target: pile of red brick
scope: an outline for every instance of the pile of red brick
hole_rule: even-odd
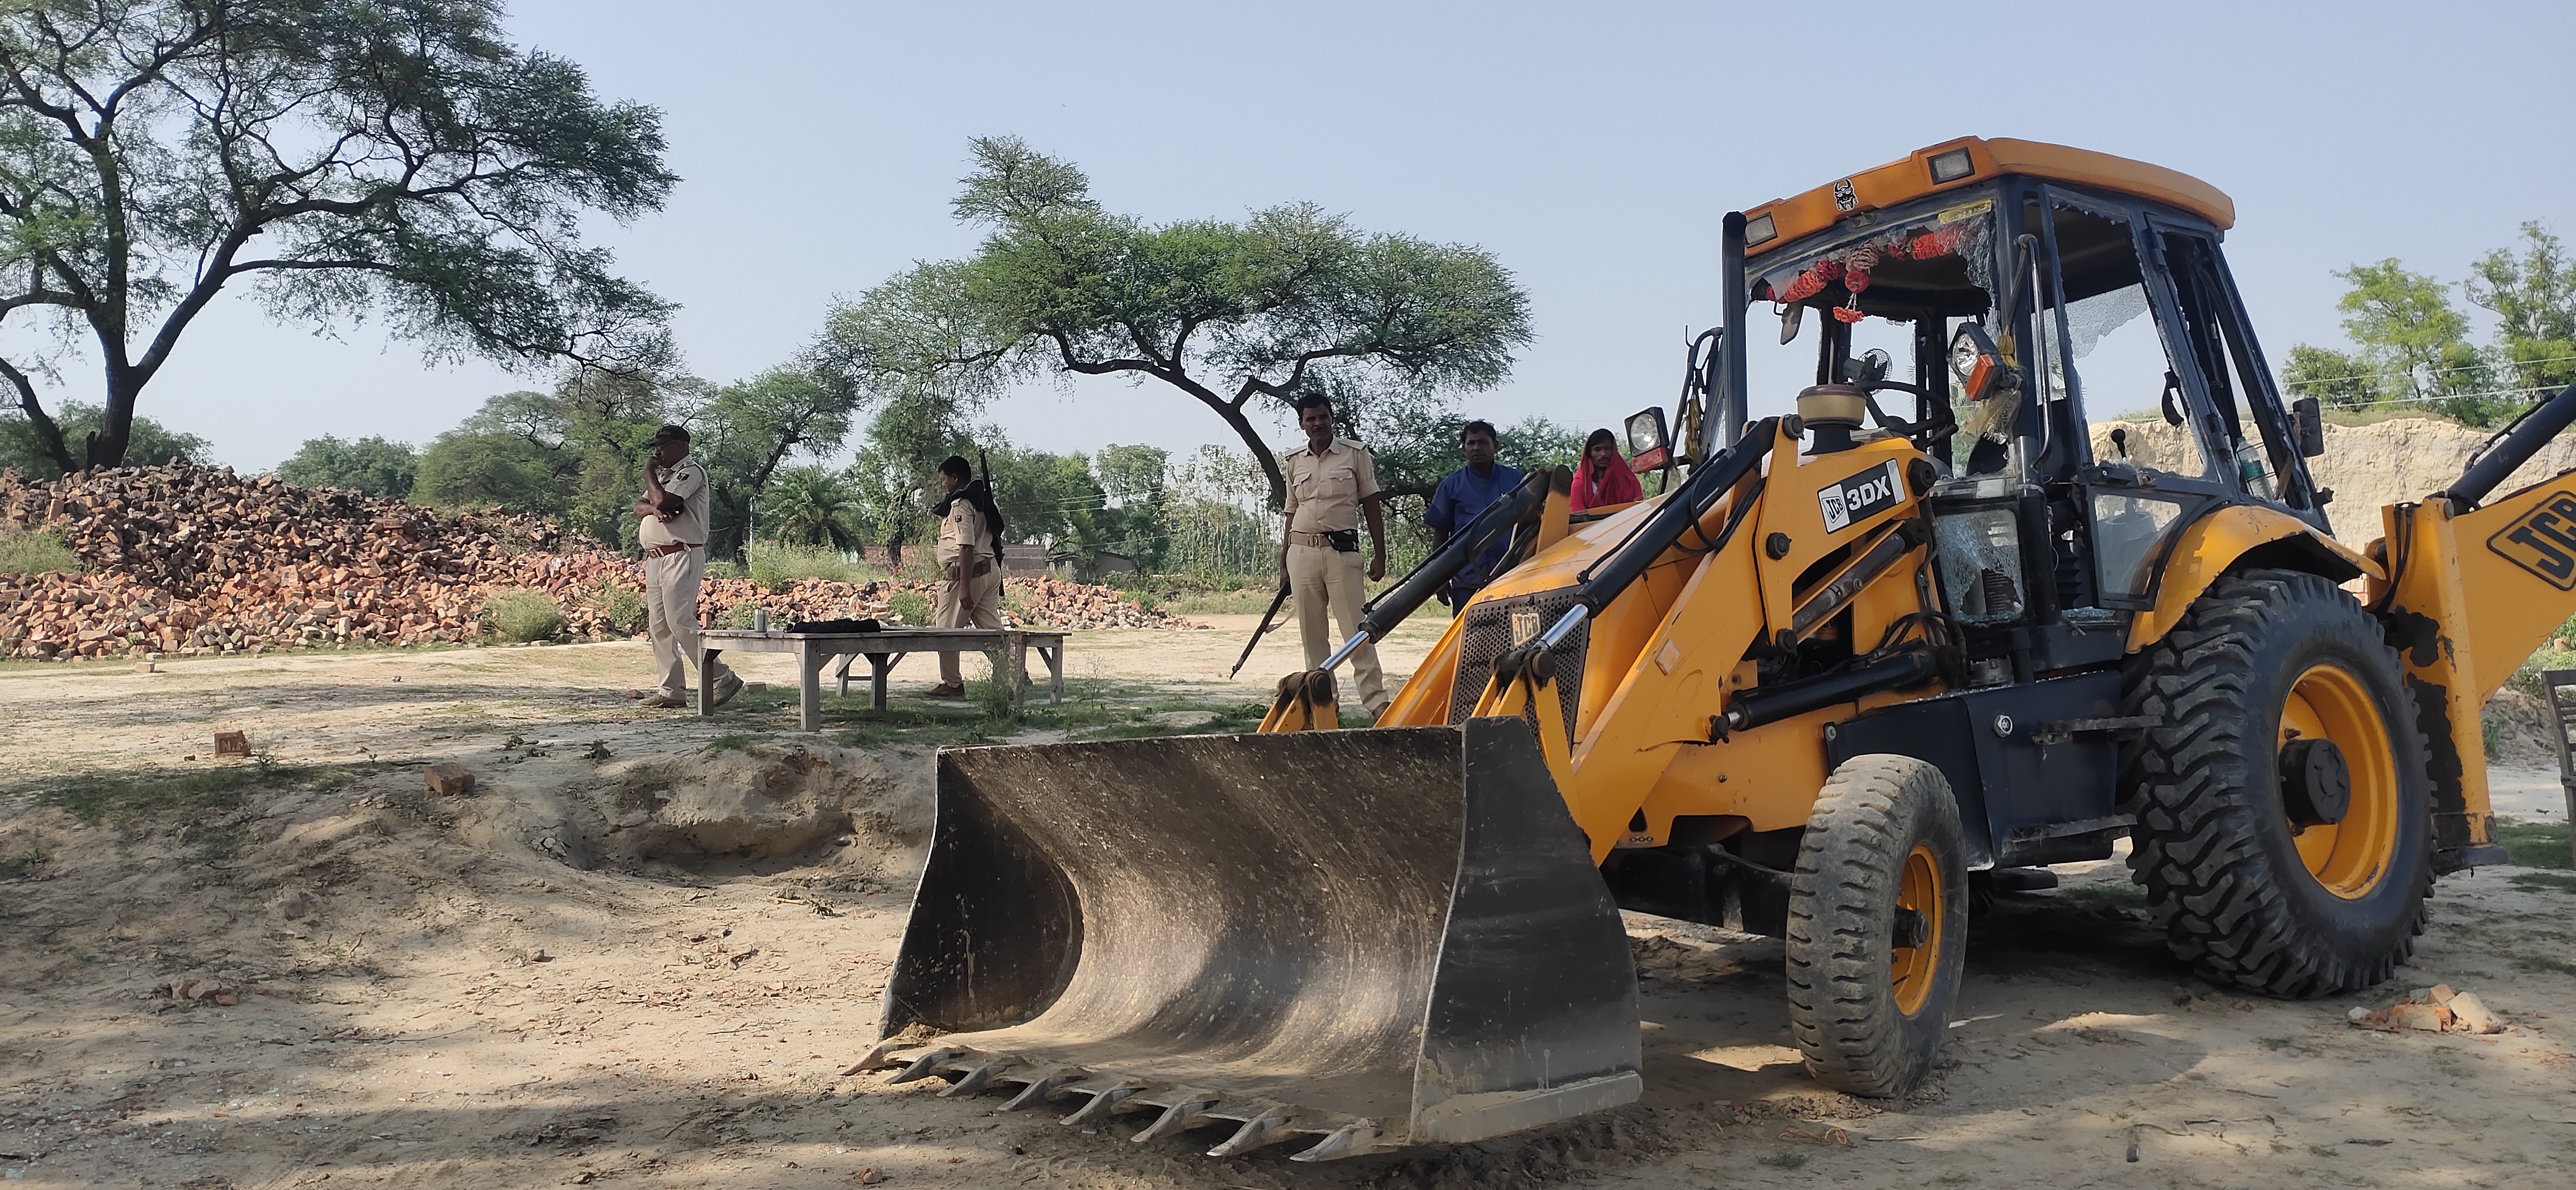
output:
[[[59,534],[84,563],[84,572],[0,576],[0,657],[33,659],[245,653],[297,648],[468,643],[484,634],[476,612],[497,588],[542,590],[562,608],[567,623],[557,639],[595,640],[630,634],[612,619],[610,589],[641,590],[641,568],[628,558],[584,545],[541,518],[498,514],[452,514],[340,490],[300,488],[271,477],[243,478],[228,469],[177,465],[91,471],[40,484],[0,471],[0,532],[41,530]],[[767,593],[738,579],[709,581],[701,595],[701,621],[720,623],[740,603],[765,605],[777,620],[891,615],[892,583],[852,584],[807,580]],[[1043,579],[1012,585],[1013,619],[1069,627],[1193,627],[1175,617],[1145,612],[1112,590]]]

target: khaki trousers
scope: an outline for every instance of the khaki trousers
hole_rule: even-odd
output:
[[[985,572],[976,574],[977,558],[950,564],[939,589],[933,620],[935,628],[1003,628],[999,605],[1004,575],[998,563],[987,557],[980,559]],[[963,684],[958,651],[944,651],[940,653],[941,682],[947,685]]]
[[[700,657],[701,640],[697,606],[705,559],[703,548],[694,548],[677,553],[644,559],[648,629],[659,677],[660,692],[677,698],[688,691],[688,670]],[[720,678],[732,672],[719,661],[712,668],[712,674],[700,674],[701,682]]]
[[[1293,543],[1287,547],[1287,562],[1293,602],[1298,619],[1307,668],[1319,668],[1339,643],[1357,633],[1365,599],[1365,570],[1362,553]],[[1389,700],[1384,688],[1384,676],[1373,645],[1362,645],[1351,657],[1353,685],[1361,707],[1374,717]],[[1341,629],[1339,638],[1330,635],[1326,620],[1327,608]]]

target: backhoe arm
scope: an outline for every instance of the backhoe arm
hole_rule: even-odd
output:
[[[2485,761],[2482,709],[2528,656],[2576,614],[2576,472],[2568,472],[2483,504],[2487,494],[2576,419],[2576,385],[2531,408],[2481,449],[2457,483],[2419,504],[2397,504],[2383,510],[2388,581],[2372,584],[2371,596],[2398,647],[2431,749],[2437,869],[2445,871],[2503,859],[2494,839]]]

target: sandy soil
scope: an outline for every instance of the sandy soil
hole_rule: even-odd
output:
[[[2221,993],[2186,977],[2147,931],[2118,864],[2068,865],[2060,891],[2004,898],[1974,925],[1967,978],[1942,1071],[1909,1101],[1871,1104],[1820,1091],[1799,1069],[1783,1023],[1779,943],[1633,918],[1646,998],[1647,1099],[1634,1107],[1480,1145],[1305,1167],[1276,1150],[1215,1162],[1180,1144],[1127,1145],[1132,1117],[1094,1136],[874,1075],[840,1075],[869,1042],[927,819],[928,753],[911,747],[845,747],[789,732],[791,704],[752,696],[714,721],[638,711],[621,693],[648,669],[639,645],[193,661],[152,676],[99,667],[0,670],[8,785],[0,817],[0,1175],[33,1186],[847,1186],[872,1169],[892,1186],[1251,1187],[1610,1185],[2484,1186],[2563,1185],[2576,1138],[2576,939],[2570,894],[2493,869],[2443,882],[2418,959],[2397,983],[2362,996],[2290,1004]],[[1080,634],[1073,669],[1097,696],[1245,698],[1295,661],[1284,641],[1226,684],[1239,629]],[[237,798],[175,803],[88,825],[39,796],[146,775],[208,772],[212,730],[245,729],[272,765]],[[2514,1023],[2502,1036],[2387,1034],[2347,1028],[2343,1012],[2437,981],[2474,991]],[[2514,805],[2563,813],[2553,774],[2519,769],[2497,781]],[[453,758],[482,778],[468,797],[429,796],[419,766]],[[1422,622],[1390,649],[1390,669],[1409,669],[1438,624]],[[214,997],[177,999],[167,987],[189,975],[215,979]],[[757,657],[748,676],[784,683],[784,667]],[[918,658],[897,688],[929,681]]]

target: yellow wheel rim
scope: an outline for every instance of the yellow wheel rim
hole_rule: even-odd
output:
[[[1925,924],[1921,946],[1898,946],[1892,949],[1892,976],[1896,1005],[1908,1017],[1918,1014],[1929,1000],[1936,977],[1937,959],[1943,945],[1946,924],[1941,894],[1942,878],[1938,860],[1927,844],[1918,844],[1908,853],[1900,878],[1897,907],[1920,914]]]
[[[2295,845],[2306,870],[2328,891],[2344,899],[2361,899],[2373,891],[2391,870],[2397,837],[2398,784],[2387,727],[2362,682],[2348,671],[2327,663],[2302,672],[2285,701],[2277,744],[2284,747],[2293,739],[2327,739],[2337,745],[2350,772],[2351,801],[2341,823],[2300,828],[2291,823]]]

